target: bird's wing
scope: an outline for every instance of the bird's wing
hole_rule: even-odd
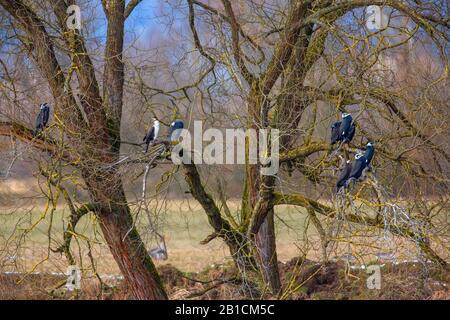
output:
[[[349,177],[360,176],[362,172],[367,165],[365,156],[363,156],[357,160],[354,164],[351,172],[349,176]]]
[[[355,161],[352,165],[351,172],[350,170],[349,177],[354,177],[360,170],[362,166],[362,161],[359,160]]]
[[[356,128],[354,122],[350,127],[349,129],[348,140],[352,140],[355,134]]]
[[[149,134],[148,132],[148,136],[149,140],[153,140],[154,138],[155,127],[153,125],[152,128],[151,127]]]
[[[35,124],[36,128],[38,128],[42,125],[43,119],[43,112],[44,111],[40,110],[36,118],[36,122]]]
[[[44,110],[43,121],[43,122],[45,126],[48,122],[49,118],[50,108],[47,106],[45,106],[43,112]]]
[[[347,164],[341,175],[343,179],[348,179],[348,178],[353,167],[351,163]]]
[[[370,163],[372,159],[374,154],[374,150],[373,147],[369,147],[368,149],[367,147],[365,154],[367,164],[368,163]]]
[[[338,140],[339,137],[340,127],[341,126],[337,125],[332,128],[331,138],[331,142],[334,143]]]
[[[338,183],[342,181],[348,180],[347,179],[349,175],[351,170],[352,170],[352,166],[351,164],[347,164],[343,169],[338,179]]]
[[[342,122],[341,121],[340,132],[342,134],[346,134],[350,128],[351,120],[351,116],[347,116],[349,117],[344,118]]]

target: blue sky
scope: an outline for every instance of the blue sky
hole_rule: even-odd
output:
[[[157,20],[160,9],[160,6],[163,1],[155,0],[144,0],[137,5],[132,13],[126,21],[125,28],[126,32],[134,31],[137,35],[144,36],[148,31],[160,28],[160,24]],[[95,17],[96,21],[95,26],[95,34],[99,37],[105,38],[106,32],[106,19],[100,0],[95,0],[94,3],[87,1],[87,5],[80,4],[82,21]],[[91,11],[94,7],[95,12]]]
[[[125,25],[125,33],[126,31],[125,43],[136,38],[142,41],[145,46],[151,46],[154,39],[159,39],[167,36],[169,32],[174,32],[174,29],[168,29],[167,24],[171,18],[177,30],[184,30],[184,28],[180,28],[180,23],[187,24],[186,16],[181,18],[179,8],[175,10],[164,0],[144,0],[137,5],[132,13],[127,19]],[[95,25],[95,30],[90,30],[89,34],[94,31],[95,36],[99,39],[105,40],[106,32],[106,20],[100,0],[95,0],[93,5],[89,0],[87,6],[81,5],[81,10],[82,20],[96,17],[96,22],[88,27],[92,29]],[[186,5],[184,1],[179,1],[184,8]],[[91,11],[94,6],[95,12]],[[126,3],[128,4],[129,0]]]

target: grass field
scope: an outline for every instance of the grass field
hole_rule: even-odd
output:
[[[63,224],[67,224],[68,209],[59,205],[54,212],[41,203],[33,206],[24,204],[17,209],[0,207],[0,271],[17,271],[21,272],[40,271],[66,272],[67,260],[58,253],[53,252],[48,248],[54,249],[61,245]],[[157,226],[156,230],[166,238],[169,258],[165,261],[156,261],[156,265],[169,264],[183,271],[200,271],[214,264],[226,263],[231,260],[228,249],[219,238],[201,246],[200,241],[213,232],[202,209],[195,201],[170,201],[161,206],[153,203],[148,206],[154,210],[150,214],[152,223]],[[277,253],[279,261],[284,262],[307,253],[308,258],[316,260],[321,258],[320,246],[315,228],[310,224],[305,235],[305,226],[308,222],[306,211],[299,207],[287,206],[276,206]],[[92,246],[92,251],[99,274],[119,274],[119,271],[104,242],[94,215],[86,215],[79,222],[76,229],[77,235],[72,242],[72,249],[82,268],[90,269],[90,263],[85,239],[89,239]],[[380,230],[370,230],[355,226],[351,226],[353,236],[351,240],[354,247],[361,245],[357,263],[368,263],[374,256],[370,251],[373,244],[380,236]],[[137,216],[136,224],[148,250],[157,245],[157,238],[150,227],[148,215],[141,211]],[[410,242],[400,239],[395,244],[399,252],[410,256],[399,256],[398,259],[414,259],[415,249]],[[345,254],[349,248],[344,241],[339,248],[339,254]],[[231,210],[236,210],[240,202],[230,202]],[[50,236],[48,228],[52,225]],[[138,208],[132,208],[136,213]]]
[[[53,212],[49,209],[44,216],[45,207],[40,206],[27,209],[13,210],[4,208],[0,210],[0,262],[3,258],[2,267],[8,269],[13,267],[28,270],[33,269],[36,263],[46,258],[48,254],[48,242],[53,249],[59,246],[62,241],[63,219],[67,220],[68,209],[57,209]],[[170,205],[157,213],[157,231],[165,236],[169,254],[169,259],[161,263],[168,263],[185,271],[198,271],[213,264],[225,263],[230,259],[228,250],[221,240],[214,240],[205,246],[198,243],[213,231],[212,230],[203,211],[197,204],[184,202],[172,201]],[[301,242],[306,216],[299,208],[291,207],[278,207],[276,213],[277,244],[279,260],[284,261],[300,254],[297,245]],[[97,261],[100,272],[113,273],[119,273],[107,247],[104,243],[94,217],[90,215],[82,218],[76,228],[80,241],[73,240],[72,247],[77,254],[79,245],[84,256],[87,248],[84,244],[83,237],[89,238],[93,244],[93,251]],[[156,239],[149,227],[147,215],[140,214],[138,220],[138,227],[148,249],[156,246]],[[38,265],[34,271],[57,271],[68,264],[56,254],[50,251],[50,259]],[[22,249],[18,252],[13,252],[20,241]],[[49,240],[48,232],[51,221],[52,226],[51,239]],[[315,233],[314,229],[310,229],[309,234]],[[85,255],[81,260],[88,261]]]
[[[44,206],[38,205],[27,209],[24,205],[18,210],[4,208],[0,210],[0,299],[54,299],[56,295],[48,291],[66,278],[62,274],[67,272],[67,260],[62,256],[49,250],[49,242],[53,250],[62,243],[63,218],[67,220],[68,209],[48,210],[46,215]],[[169,254],[168,261],[155,261],[171,299],[179,299],[206,286],[180,278],[178,270],[186,272],[203,272],[192,277],[204,277],[211,280],[223,275],[229,268],[220,267],[231,260],[227,248],[221,240],[214,240],[205,246],[198,243],[211,233],[204,211],[194,202],[171,201],[153,217],[152,221],[158,225],[157,231],[165,236]],[[397,265],[387,264],[383,272],[383,291],[368,290],[365,284],[366,272],[358,268],[352,270],[353,277],[346,276],[346,263],[338,261],[306,283],[305,287],[290,297],[296,299],[310,298],[317,299],[448,299],[448,274],[432,273],[434,278],[427,279],[424,286],[421,280],[421,265],[413,262]],[[114,299],[130,299],[129,292],[118,277],[120,273],[116,264],[103,240],[94,216],[89,214],[81,219],[76,229],[78,235],[72,242],[72,248],[79,266],[83,271],[83,289],[81,299],[104,299],[93,275],[85,239],[89,239],[92,246],[92,255],[98,272],[106,283],[115,285],[119,289],[112,295]],[[309,268],[295,269],[296,259],[306,253],[308,258],[317,261],[321,257],[316,230],[311,225],[305,237],[304,230],[308,222],[306,213],[297,207],[279,206],[276,211],[277,252],[283,281],[299,273],[298,284],[304,281],[301,275]],[[147,214],[140,213],[136,223],[148,250],[156,245],[154,234],[150,231]],[[239,291],[233,286],[227,285],[207,293],[207,299],[235,299],[240,297]],[[368,251],[371,247],[365,243],[356,250],[365,255],[363,259],[351,263],[355,264],[373,262],[373,255]],[[356,236],[352,237],[353,245],[358,246],[359,238],[374,241],[366,229],[353,228]],[[399,252],[412,254],[412,256],[399,258],[411,259],[414,255],[414,249],[409,242],[402,240],[396,243]],[[64,299],[72,299],[69,292],[61,290],[56,296]],[[348,247],[344,243],[338,250],[342,255]],[[48,233],[50,224],[52,225],[50,239]],[[239,204],[233,203],[234,208]]]

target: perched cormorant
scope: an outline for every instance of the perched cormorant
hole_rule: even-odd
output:
[[[366,146],[366,150],[364,154],[364,155],[366,159],[366,164],[369,168],[372,159],[374,155],[374,147],[373,143],[369,142],[368,142]]]
[[[146,145],[145,153],[147,153],[149,146],[149,144],[153,143],[156,139],[157,139],[160,127],[160,125],[159,121],[155,118],[153,118],[153,125],[143,139]]]
[[[36,120],[35,129],[33,133],[35,137],[37,135],[47,126],[48,122],[50,113],[50,108],[48,104],[44,103],[40,105],[40,110],[37,116]]]
[[[340,138],[343,142],[347,142],[350,141],[354,134],[355,129],[352,125],[352,117],[351,115],[347,113],[343,113],[342,116],[342,121],[340,127]]]
[[[347,160],[345,166],[341,172],[336,184],[337,192],[343,187],[345,187],[351,171],[352,169],[352,165],[350,162],[350,160]]]
[[[169,136],[171,141],[177,141],[179,138],[181,134],[181,129],[185,128],[184,127],[184,124],[182,120],[175,120],[175,121],[171,123],[170,128]]]
[[[357,153],[355,156],[355,160],[352,165],[352,169],[349,175],[348,180],[352,179],[356,180],[360,178],[364,169],[366,168],[367,164],[367,160],[365,156],[361,153]]]

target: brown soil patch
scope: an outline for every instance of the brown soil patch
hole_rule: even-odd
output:
[[[450,300],[450,292],[448,288],[449,280],[449,270],[428,265],[425,267],[418,263],[408,263],[396,265],[386,264],[381,270],[381,290],[367,289],[366,282],[368,275],[364,269],[351,269],[343,262],[330,262],[326,266],[303,258],[295,258],[284,264],[280,262],[279,266],[283,285],[283,294],[277,298],[290,299],[428,299]],[[123,281],[117,279],[113,286],[110,281],[104,280],[112,286],[101,290],[99,283],[95,278],[82,280],[82,289],[79,293],[69,292],[63,286],[59,289],[51,290],[59,285],[63,284],[65,279],[61,276],[46,274],[37,274],[25,276],[15,274],[0,274],[0,299],[128,299],[132,298]],[[169,264],[158,267],[159,271],[171,299],[240,299],[244,298],[243,283],[235,279],[236,271],[234,267],[227,265],[218,265],[209,268],[200,273],[184,273]],[[274,295],[264,294],[264,299],[277,299]]]

